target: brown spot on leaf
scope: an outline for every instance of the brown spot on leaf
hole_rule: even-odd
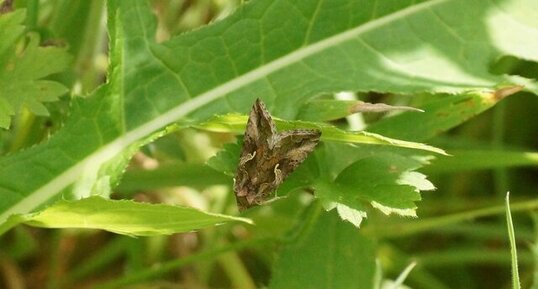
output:
[[[516,85],[514,86],[506,87],[498,89],[494,92],[494,99],[498,101],[508,96],[516,93],[520,91],[525,87],[521,85]]]

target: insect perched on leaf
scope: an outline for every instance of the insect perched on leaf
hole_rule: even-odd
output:
[[[297,168],[315,148],[319,141],[321,132],[317,130],[293,130],[278,132],[272,119],[263,102],[257,98],[250,113],[244,137],[244,141],[234,184],[234,190],[238,206],[240,211],[265,202],[287,176]]]

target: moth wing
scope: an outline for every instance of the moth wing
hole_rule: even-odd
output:
[[[267,140],[276,134],[276,128],[274,123],[269,113],[266,108],[264,103],[259,99],[257,99],[253,106],[248,118],[247,125],[244,136],[244,143],[243,147],[242,156],[245,149],[250,150],[250,153],[257,148],[261,146],[267,146]]]
[[[245,198],[256,193],[253,190],[252,180],[261,166],[262,162],[266,161],[270,152],[268,145],[268,140],[273,138],[276,134],[276,128],[272,119],[263,102],[258,98],[253,106],[248,119],[241,151],[239,164],[235,178],[234,189],[236,196],[243,207],[248,207],[252,202],[251,198]]]
[[[317,130],[293,130],[289,131],[281,132],[279,145],[274,152],[281,157],[278,163],[279,167],[278,168],[281,172],[281,179],[283,180],[300,165],[315,148],[319,142],[321,134],[321,132]]]

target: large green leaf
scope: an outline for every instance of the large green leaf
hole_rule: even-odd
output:
[[[282,251],[279,258],[275,263],[273,276],[269,288],[274,289],[284,288],[288,289],[331,288],[374,288],[375,254],[373,242],[362,236],[356,228],[349,224],[341,222],[335,214],[323,212],[299,239],[295,242],[287,245]]]
[[[534,84],[522,78],[488,73],[489,64],[501,55],[509,54],[530,60],[538,60],[536,2],[531,0],[489,1],[445,1],[437,0],[420,3],[387,1],[382,4],[349,0],[322,1],[263,0],[251,1],[226,19],[190,33],[181,35],[161,44],[154,43],[156,22],[146,1],[110,1],[108,8],[111,64],[107,84],[87,99],[74,103],[70,117],[63,128],[45,144],[0,159],[0,222],[12,214],[32,211],[67,191],[76,191],[75,196],[87,196],[95,192],[103,194],[116,184],[126,162],[137,147],[164,133],[163,128],[178,120],[188,116],[196,122],[218,113],[233,112],[247,113],[255,97],[262,97],[273,114],[287,120],[296,116],[300,103],[317,95],[345,90],[392,92],[396,93],[441,92],[459,93],[471,90],[493,90],[501,83],[524,84],[529,91],[538,92]]]

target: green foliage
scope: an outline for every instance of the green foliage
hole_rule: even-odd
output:
[[[528,112],[538,93],[532,61],[538,61],[538,7],[535,0],[464,1],[380,1],[251,0],[234,8],[218,1],[108,1],[76,2],[48,0],[16,4],[27,7],[0,15],[0,127],[5,128],[0,135],[0,232],[0,248],[20,248],[5,256],[19,262],[32,253],[40,256],[38,246],[17,247],[11,241],[33,238],[19,232],[39,229],[16,225],[51,228],[89,228],[136,236],[153,236],[117,243],[113,258],[106,255],[107,246],[91,245],[87,250],[103,257],[82,264],[62,281],[49,281],[50,288],[67,287],[126,262],[124,275],[110,281],[107,288],[152,281],[190,263],[194,269],[182,285],[191,288],[377,288],[381,280],[395,278],[410,262],[403,252],[420,254],[463,239],[461,248],[448,248],[449,253],[480,252],[486,244],[498,244],[505,227],[494,226],[496,234],[479,235],[480,230],[471,230],[465,235],[440,230],[468,219],[503,214],[496,206],[501,198],[490,192],[525,192],[536,183],[506,169],[537,165],[532,116]],[[232,188],[248,111],[257,97],[264,100],[280,131],[315,128],[322,132],[320,145],[277,190],[275,199],[237,215]],[[460,277],[449,279],[435,268],[418,266],[406,280],[417,288],[488,288],[488,284],[462,266],[450,271]],[[447,181],[447,173],[493,169],[493,175],[478,174]],[[512,212],[534,210],[536,202],[524,200],[512,206]],[[72,88],[71,95],[90,93],[86,97],[75,96],[67,103],[51,103],[67,92],[66,86]],[[333,94],[351,90],[360,100],[336,100]],[[515,116],[525,119],[513,131],[504,121]],[[75,236],[105,234],[83,230],[60,230]],[[178,261],[170,260],[165,248],[178,246]],[[350,131],[352,121],[363,124],[365,131]],[[98,28],[106,8],[107,30]],[[64,258],[59,241],[57,253],[50,262]],[[43,45],[57,41],[66,43],[66,48]],[[171,205],[113,199],[122,197]],[[39,133],[49,121],[55,129]],[[391,219],[390,214],[421,219]],[[207,21],[212,24],[179,34]],[[166,238],[161,235],[198,231]],[[421,195],[438,187],[438,194]],[[509,54],[510,60],[495,64]],[[59,268],[51,263],[39,267]],[[515,93],[528,100],[508,96]],[[50,276],[61,276],[51,268]],[[522,107],[516,110],[510,104],[517,103]]]
[[[404,141],[393,139],[376,134],[363,131],[347,131],[328,125],[321,123],[298,121],[285,121],[278,119],[274,119],[277,129],[283,130],[306,129],[314,129],[318,130],[322,133],[321,137],[321,141],[350,143],[383,145],[429,151],[438,154],[446,154],[443,150],[423,144]],[[247,116],[231,114],[215,117],[195,127],[202,129],[219,132],[234,132],[239,133],[243,132],[246,125]]]
[[[26,40],[22,23],[26,14],[24,10],[18,10],[0,16],[0,52],[0,128],[8,128],[11,122],[9,117],[16,113],[20,113],[22,109],[27,109],[34,114],[43,116],[50,115],[47,109],[42,103],[56,101],[58,97],[66,93],[67,89],[58,82],[41,79],[48,76],[65,70],[70,62],[70,57],[64,49],[55,47],[39,47],[39,36],[33,33],[29,33]]]
[[[24,223],[34,226],[49,228],[70,228],[101,229],[121,234],[142,236],[163,235],[181,232],[186,232],[229,221],[241,221],[250,223],[249,219],[206,213],[192,208],[172,206],[161,204],[151,204],[135,202],[127,200],[109,200],[99,197],[91,197],[76,201],[60,201],[38,213],[21,215],[13,215],[7,222]]]
[[[275,263],[274,275],[269,288],[273,289],[284,288],[290,289],[301,288],[372,288],[374,282],[375,264],[374,243],[360,234],[352,225],[341,222],[336,214],[323,213],[317,212],[311,212],[312,215],[301,230],[305,231],[298,240],[294,240],[283,248],[280,257]]]
[[[498,102],[501,98],[496,98],[494,93],[464,93],[456,96],[444,96],[439,99],[426,103],[420,108],[424,110],[424,113],[414,114],[407,113],[388,118],[373,124],[369,128],[370,131],[397,138],[421,141],[430,139],[441,133],[446,131],[458,125],[476,115],[490,108]]]

